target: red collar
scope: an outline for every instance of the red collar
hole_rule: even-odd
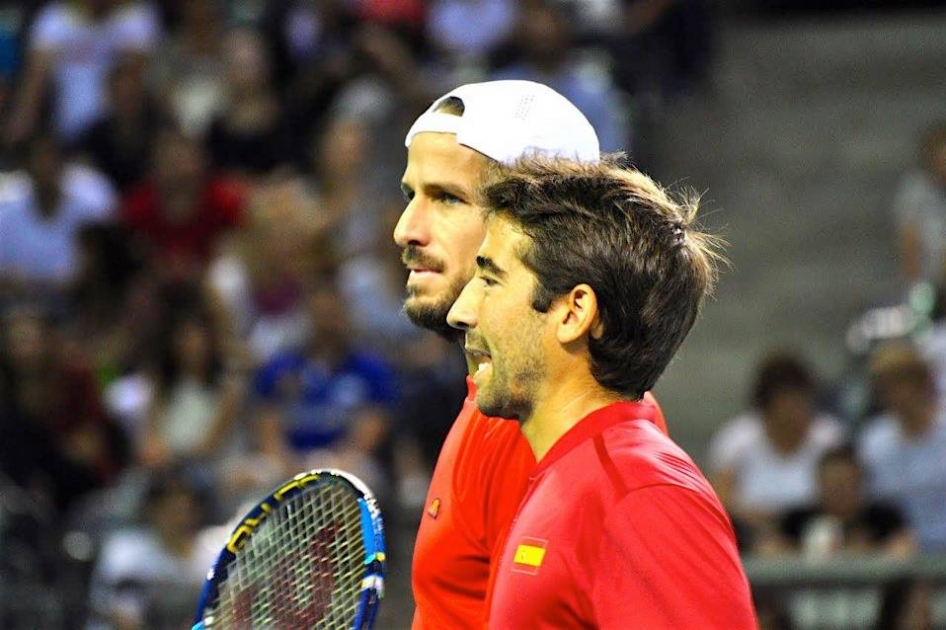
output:
[[[656,414],[654,406],[645,402],[623,401],[608,405],[592,412],[583,418],[574,426],[556,441],[549,451],[539,462],[533,474],[533,478],[542,473],[554,463],[580,444],[600,434],[610,427],[625,421],[641,419],[654,423]]]

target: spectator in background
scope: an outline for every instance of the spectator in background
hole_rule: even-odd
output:
[[[18,93],[5,129],[4,138],[7,144],[16,144],[36,132],[48,85],[52,89],[53,129],[60,139],[67,142],[73,142],[82,130],[102,114],[105,108],[105,90],[108,71],[124,55],[143,72],[160,32],[159,16],[149,2],[134,0],[75,0],[49,2],[37,15],[30,30],[28,45],[28,57]]]
[[[108,76],[108,109],[82,132],[76,144],[76,150],[110,178],[113,185],[123,194],[129,187],[143,179],[146,173],[150,157],[150,150],[159,126],[159,117],[157,107],[151,96],[139,67],[127,58],[115,63]]]
[[[818,465],[818,503],[789,512],[782,520],[780,533],[786,538],[789,548],[814,558],[823,558],[836,555],[882,554],[901,558],[909,556],[915,551],[915,540],[899,509],[886,503],[871,501],[867,494],[862,470],[852,446],[845,445],[827,451],[821,458]]]
[[[280,167],[287,167],[292,163],[294,155],[290,136],[281,102],[271,82],[271,70],[268,52],[263,39],[257,31],[245,27],[228,32],[224,42],[225,76],[225,100],[223,110],[211,123],[207,132],[206,141],[212,164],[219,171],[236,176],[256,176],[269,174]]]
[[[452,78],[451,83],[459,84],[482,79],[486,72],[492,53],[510,37],[518,19],[519,3],[512,0],[436,0],[430,4],[427,25],[427,35],[434,49],[435,58],[446,62],[448,68],[461,74]]]
[[[909,284],[925,281],[938,284],[946,280],[946,207],[946,122],[941,122],[928,129],[922,140],[920,154],[920,168],[909,173],[902,179],[894,200],[893,210],[896,223],[902,275]]]
[[[140,521],[114,531],[104,541],[93,571],[90,596],[93,618],[87,630],[169,630],[189,627],[192,621],[194,598],[219,550],[219,542],[201,535],[201,529],[206,522],[211,496],[183,469],[168,469],[157,472],[150,481],[140,511]]]
[[[180,21],[168,37],[164,38],[151,65],[151,85],[161,105],[162,112],[190,137],[204,137],[211,122],[222,109],[225,101],[225,72],[224,37],[225,13],[223,0],[188,0],[180,3]]]
[[[375,140],[366,121],[344,114],[331,119],[321,136],[316,139],[312,152],[311,176],[307,183],[319,213],[321,228],[330,238],[339,263],[340,287],[352,309],[351,322],[360,338],[377,348],[392,350],[392,342],[405,337],[414,337],[415,329],[401,314],[403,272],[384,227],[393,227],[402,204],[401,199],[390,196],[390,180],[379,177],[371,158]]]
[[[706,0],[619,0],[621,14],[616,24],[616,32],[612,34],[611,50],[615,65],[615,77],[621,88],[631,94],[650,93],[657,96],[673,96],[703,87],[709,76],[712,58],[712,4]]]
[[[318,247],[318,235],[324,227],[324,218],[318,207],[296,179],[261,184],[256,189],[248,205],[245,224],[231,244],[212,262],[207,275],[207,285],[222,325],[245,344],[249,360],[254,366],[270,361],[275,354],[303,345],[308,331],[308,319],[304,291],[307,282],[332,256],[328,249]]]
[[[789,510],[813,503],[817,497],[817,468],[820,457],[829,449],[838,445],[844,437],[841,424],[830,415],[818,412],[815,406],[816,382],[805,362],[792,353],[774,353],[765,357],[757,367],[752,396],[753,408],[721,427],[710,446],[709,456],[713,482],[719,496],[733,518],[744,544],[757,535],[765,537],[775,531],[778,520]]]
[[[888,501],[900,507],[916,534],[921,552],[927,553],[946,553],[946,434],[946,415],[929,366],[911,345],[902,342],[880,347],[871,358],[870,369],[876,395],[883,411],[869,422],[860,436],[858,450],[867,472],[868,486],[873,497]]]
[[[105,178],[91,169],[67,163],[62,147],[52,134],[43,134],[32,139],[26,147],[25,172],[0,176],[0,287],[7,293],[7,297],[28,294],[42,298],[60,298],[78,272],[79,264],[76,236],[84,225],[110,219],[116,203],[114,191]]]
[[[611,83],[608,70],[597,61],[582,58],[573,44],[570,22],[566,10],[551,0],[534,0],[522,8],[514,42],[519,48],[517,61],[501,69],[490,78],[494,79],[524,79],[546,84],[573,102],[588,119],[597,133],[603,152],[625,150],[631,145],[626,110],[620,94]]]
[[[243,190],[237,183],[219,176],[208,167],[205,153],[199,142],[184,135],[176,129],[165,129],[157,135],[152,153],[152,168],[149,179],[132,188],[123,203],[122,219],[147,250],[150,260],[170,277],[194,278],[201,273],[219,239],[240,223],[243,204]]]
[[[293,137],[310,138],[321,130],[335,100],[359,71],[354,37],[359,26],[346,0],[322,0],[318,2],[307,0],[295,0],[290,2],[267,3],[262,25],[270,47],[277,85],[287,86],[284,94]],[[296,158],[302,166],[308,162],[308,153],[304,150]]]
[[[258,371],[256,388],[261,404],[257,426],[257,443],[264,457],[283,467],[283,476],[303,469],[328,465],[344,468],[358,474],[382,497],[387,483],[379,462],[390,425],[390,406],[395,402],[394,373],[382,358],[360,348],[352,333],[348,309],[336,285],[333,277],[313,287],[308,304],[313,329],[306,345],[277,356]]]
[[[4,448],[11,448],[9,455],[14,458],[29,457],[17,474],[25,483],[41,491],[55,507],[63,511],[89,490],[106,485],[114,479],[122,464],[121,442],[111,421],[105,416],[94,377],[80,358],[65,352],[59,338],[44,313],[23,307],[6,314],[0,348],[0,405],[3,409],[4,423],[20,423],[22,427],[5,430]]]
[[[427,15],[427,2],[423,0],[352,0],[351,4],[354,14],[365,22],[379,26],[411,46],[413,52],[417,53],[425,45],[424,36],[424,28]]]
[[[152,394],[143,440],[139,447],[139,461],[147,467],[158,467],[188,462],[209,467],[233,451],[237,416],[244,398],[245,385],[240,374],[229,367],[220,348],[220,337],[209,317],[197,310],[172,314],[164,332],[158,339],[158,360],[153,379]]]
[[[875,627],[884,630],[935,630],[935,596],[931,584],[919,579],[903,578],[886,587],[876,622]]]
[[[114,223],[94,223],[83,226],[77,234],[78,271],[70,289],[64,331],[68,338],[93,365],[100,387],[105,387],[116,378],[134,367],[143,355],[143,348],[148,342],[145,326],[150,318],[133,306],[134,295],[144,289],[142,275],[142,262],[132,246],[126,229]]]

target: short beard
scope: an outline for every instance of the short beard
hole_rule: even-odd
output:
[[[412,303],[410,291],[408,299],[404,305],[404,311],[413,324],[429,330],[437,334],[444,339],[452,343],[459,343],[464,335],[464,331],[451,327],[447,322],[447,316],[454,303],[459,296],[466,283],[461,280],[451,285],[443,297],[435,303]]]
[[[521,423],[531,415],[533,407],[532,402],[524,397],[511,396],[500,399],[496,399],[484,400],[482,395],[479,391],[477,392],[476,403],[478,408],[482,414],[491,417],[517,421]]]
[[[476,403],[481,412],[487,416],[515,420],[521,424],[529,419],[533,412],[538,389],[547,370],[545,358],[534,349],[541,347],[540,329],[522,329],[520,339],[524,342],[523,346],[530,353],[514,366],[505,366],[504,374],[498,374],[495,362],[493,364],[494,387],[487,386],[477,391]],[[505,376],[505,387],[500,388],[495,385]],[[508,368],[512,368],[513,373],[509,373]]]

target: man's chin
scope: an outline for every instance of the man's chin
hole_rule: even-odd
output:
[[[447,322],[447,315],[452,304],[445,305],[436,303],[417,297],[410,297],[405,301],[403,310],[413,324],[431,331],[451,342],[459,342],[463,336],[463,331],[451,327]]]
[[[497,398],[488,388],[479,388],[477,392],[476,402],[478,409],[486,416],[514,421],[518,421],[522,415],[520,408],[522,406],[516,404],[512,401]]]

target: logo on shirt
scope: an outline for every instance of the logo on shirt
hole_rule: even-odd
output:
[[[545,558],[548,541],[544,539],[540,539],[528,537],[524,537],[516,548],[513,560],[513,571],[532,575],[536,575]]]
[[[441,504],[441,500],[439,498],[435,498],[431,503],[427,509],[427,513],[431,518],[436,519],[439,513]]]

